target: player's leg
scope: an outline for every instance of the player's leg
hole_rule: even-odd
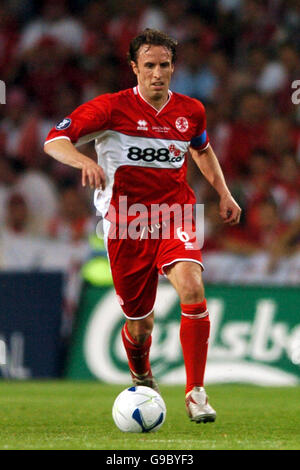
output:
[[[187,410],[191,419],[199,422],[214,421],[216,416],[215,412],[207,402],[207,397],[204,388],[204,377],[207,358],[208,344],[210,325],[209,314],[207,308],[203,283],[202,278],[202,269],[200,264],[189,261],[181,261],[175,263],[168,267],[165,271],[168,278],[177,291],[180,299],[182,313],[181,317],[180,332],[180,337],[182,348],[186,372],[186,400]]]
[[[136,320],[128,320],[127,318],[122,330],[122,339],[127,354],[129,367],[132,374],[142,377],[148,374],[151,369],[149,359],[150,350],[152,339],[151,335],[153,327],[154,316],[153,312],[144,319]]]
[[[153,328],[154,322],[154,314],[152,311],[148,316],[142,319],[137,320],[133,319],[127,319],[126,322],[128,331],[134,341],[141,345],[145,343],[151,336]]]
[[[134,385],[143,385],[151,387],[158,391],[158,386],[152,374],[149,357],[152,340],[151,332],[152,333],[154,321],[154,315],[153,312],[143,319],[127,319],[122,330],[122,338],[124,347],[127,355],[129,367]]]
[[[149,254],[155,254],[155,246],[151,245],[149,240],[138,241],[130,239],[114,239],[108,237],[107,245],[112,275],[118,300],[126,318],[121,334],[124,347],[127,355],[129,368],[133,382],[138,385],[147,385],[157,389],[157,386],[153,378],[150,365],[149,356],[152,339],[151,335],[153,327],[153,308],[155,300],[158,280],[158,273],[152,258]]]
[[[195,386],[203,386],[205,369],[207,356],[208,342],[210,327],[209,315],[207,309],[202,279],[201,266],[194,262],[181,261],[173,264],[166,272],[167,276],[179,295],[182,312],[180,330],[180,337],[186,369],[187,378],[186,389],[186,394]]]

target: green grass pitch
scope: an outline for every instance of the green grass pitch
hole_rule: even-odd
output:
[[[190,422],[186,415],[183,398],[184,394],[183,386],[161,386],[161,391],[167,405],[167,418],[161,429],[155,433],[143,434],[129,434],[120,432],[114,425],[111,414],[112,405],[116,396],[125,386],[101,384],[96,382],[44,381],[34,382],[9,382],[1,381],[0,386],[0,449],[76,449],[135,450],[139,449],[160,450],[219,450],[223,449],[241,450],[252,449],[265,450],[300,450],[300,388],[265,388],[241,385],[215,385],[206,387],[211,403],[217,411],[217,419],[216,423],[198,424]]]

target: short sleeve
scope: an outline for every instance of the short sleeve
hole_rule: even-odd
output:
[[[111,111],[110,99],[110,95],[106,94],[95,98],[81,105],[59,122],[55,127],[50,130],[45,143],[60,139],[66,139],[78,145],[94,140],[100,132],[109,128]]]

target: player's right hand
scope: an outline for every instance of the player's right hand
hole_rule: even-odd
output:
[[[82,186],[86,187],[87,183],[91,188],[100,189],[104,190],[106,181],[105,174],[101,166],[99,165],[91,159],[87,158],[82,164]]]

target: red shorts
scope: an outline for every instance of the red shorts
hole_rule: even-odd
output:
[[[166,239],[160,235],[158,239],[153,239],[149,233],[148,238],[136,239],[127,238],[123,239],[119,237],[114,238],[106,237],[108,255],[114,284],[118,300],[122,308],[126,318],[133,319],[141,319],[147,317],[153,310],[156,296],[159,274],[165,274],[165,268],[178,261],[189,261],[198,263],[203,269],[201,252],[196,237],[194,223],[182,233],[181,227],[170,227],[170,236]]]

